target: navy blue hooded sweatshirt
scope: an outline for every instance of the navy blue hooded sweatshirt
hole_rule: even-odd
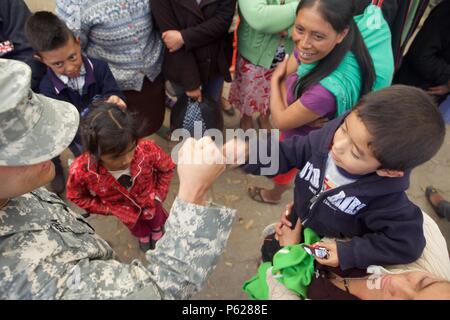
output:
[[[423,233],[423,218],[421,210],[409,200],[405,192],[409,186],[409,172],[405,173],[404,177],[396,178],[379,177],[375,172],[364,176],[355,182],[326,191],[321,192],[326,169],[326,165],[334,134],[343,121],[346,115],[327,123],[322,129],[313,131],[308,136],[295,136],[280,142],[279,159],[279,173],[284,173],[295,167],[301,170],[295,177],[294,206],[290,221],[295,222],[299,216],[303,227],[309,227],[321,236],[340,238],[352,238],[348,241],[337,241],[338,255],[341,269],[359,268],[363,269],[371,265],[389,265],[411,263],[419,258],[425,246],[425,239]],[[259,175],[262,168],[271,166],[260,163],[244,165],[243,169],[248,173]],[[269,156],[271,143],[267,143]]]

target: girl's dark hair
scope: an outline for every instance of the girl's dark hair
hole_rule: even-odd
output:
[[[338,67],[344,58],[346,54],[350,51],[354,54],[360,67],[362,83],[360,94],[362,96],[371,91],[376,77],[373,61],[365,44],[361,34],[353,18],[355,11],[355,5],[354,0],[301,0],[296,11],[297,16],[301,9],[313,7],[317,4],[317,9],[325,20],[331,24],[335,31],[339,33],[348,28],[348,33],[342,42],[336,45],[334,49],[324,58],[320,61],[314,69],[305,76],[298,79],[295,90],[299,98],[306,90],[326,77]]]
[[[134,117],[127,110],[122,110],[115,104],[104,102],[97,103],[82,121],[80,130],[81,132],[81,137],[84,149],[94,156],[98,161],[102,155],[106,155],[119,156],[127,152],[131,144],[135,143],[141,136],[141,129]]]

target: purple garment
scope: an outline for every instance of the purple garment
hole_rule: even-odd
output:
[[[299,100],[303,106],[322,117],[334,118],[336,111],[336,103],[335,96],[320,84],[316,84],[303,93]],[[286,80],[287,100],[288,105],[292,104],[296,101],[294,92],[297,79],[297,75],[295,73],[288,76]],[[282,131],[286,139],[296,135],[306,135],[317,128],[306,125],[300,127]]]
[[[322,117],[326,117],[330,119],[334,118],[337,109],[335,96],[328,90],[320,84],[315,84],[303,93],[299,100],[303,106]],[[293,104],[296,100],[294,91],[295,89],[295,84],[298,78],[297,74],[294,73],[289,75],[286,80],[287,100],[288,105]],[[283,131],[285,138],[288,138],[297,135],[303,136],[316,129],[307,125],[305,125],[300,127]],[[298,54],[295,48],[293,54],[296,58],[298,63],[301,63],[298,58]]]

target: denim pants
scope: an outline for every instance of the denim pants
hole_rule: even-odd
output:
[[[450,95],[447,96],[447,97],[439,106],[440,111],[446,124],[450,124]]]

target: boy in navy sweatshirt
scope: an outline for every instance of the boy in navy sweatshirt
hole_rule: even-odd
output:
[[[411,169],[427,161],[436,154],[443,142],[445,131],[445,125],[432,99],[421,89],[398,85],[368,94],[362,98],[351,112],[326,124],[322,129],[314,131],[307,136],[299,136],[280,142],[279,155],[279,173],[284,173],[295,167],[300,170],[295,179],[294,204],[289,219],[282,219],[273,238],[279,240],[284,237],[295,243],[301,243],[301,235],[297,234],[292,241],[293,226],[309,227],[321,236],[349,239],[319,244],[329,250],[329,259],[316,259],[321,264],[346,270],[352,268],[364,269],[371,265],[388,265],[410,263],[419,258],[425,245],[422,223],[423,217],[420,209],[409,200],[405,192],[408,188]],[[271,166],[259,163],[244,165],[246,173],[260,174],[262,168]]]
[[[82,117],[87,113],[89,105],[97,99],[117,104],[119,107],[126,108],[123,96],[107,63],[103,61],[82,55],[79,37],[75,37],[62,20],[51,12],[39,11],[30,16],[26,22],[25,33],[27,38],[35,52],[34,56],[48,67],[46,75],[41,81],[39,88],[40,93],[46,96],[71,103],[76,106]],[[63,193],[65,183],[59,158],[54,158],[53,162],[55,163],[56,175],[52,184],[53,192]],[[78,133],[69,147],[76,157],[81,153],[81,140]]]

